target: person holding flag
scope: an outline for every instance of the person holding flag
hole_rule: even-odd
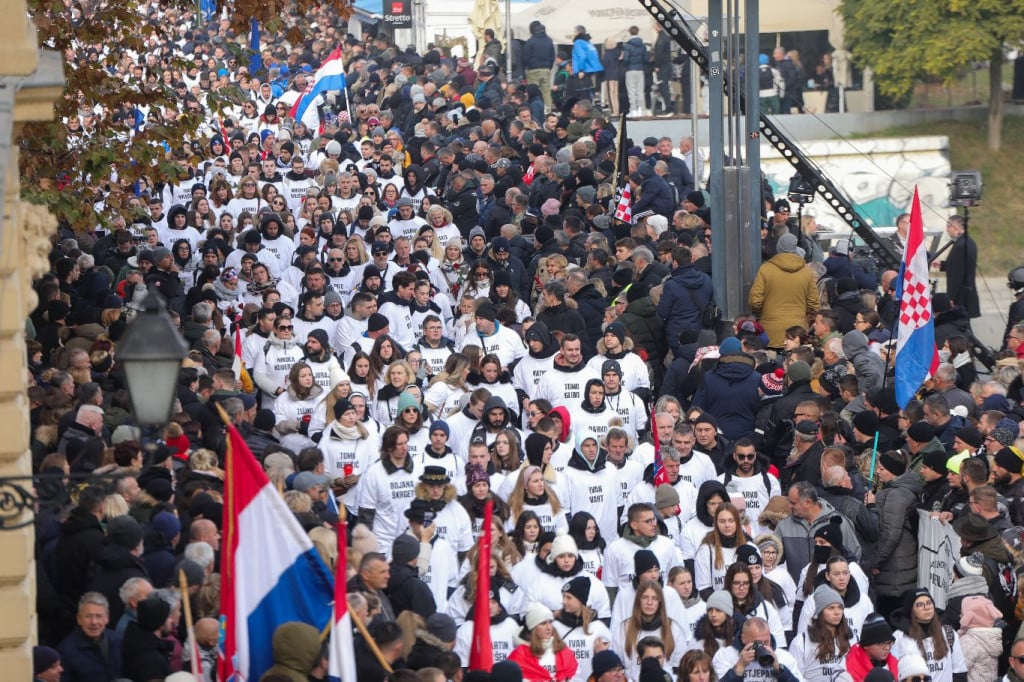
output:
[[[316,72],[304,91],[295,101],[289,113],[295,121],[301,121],[311,130],[320,130],[321,124],[317,103],[323,99],[322,94],[333,91],[342,91],[345,95],[346,105],[348,100],[347,93],[347,84],[341,50],[339,46],[334,49]]]
[[[939,360],[935,342],[934,321],[928,267],[928,256],[924,241],[924,234],[919,195],[915,186],[904,258],[897,280],[897,298],[900,302],[895,365],[895,384],[897,405],[903,409],[938,366]]]

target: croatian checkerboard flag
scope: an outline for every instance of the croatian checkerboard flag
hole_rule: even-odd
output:
[[[303,121],[310,130],[317,130],[319,126],[319,113],[314,103],[320,93],[345,90],[347,85],[340,45],[333,50],[317,71],[303,93],[296,100],[290,112],[290,116],[296,121]]]
[[[900,269],[897,296],[900,302],[895,370],[895,389],[897,402],[901,410],[909,402],[937,364],[930,285],[928,277],[928,257],[924,242],[924,231],[918,192],[915,186],[911,212],[908,239],[903,262]]]

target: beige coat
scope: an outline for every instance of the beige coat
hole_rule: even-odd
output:
[[[806,328],[811,318],[818,310],[820,305],[814,274],[801,257],[792,253],[779,253],[760,266],[748,296],[752,311],[758,316],[768,335],[770,347],[781,348],[784,344],[786,328],[799,325]]]

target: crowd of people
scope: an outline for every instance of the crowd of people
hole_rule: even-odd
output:
[[[149,18],[183,25],[179,40],[154,56],[112,60],[112,72],[177,90],[184,108],[201,109],[213,89],[240,92],[234,111],[211,116],[194,143],[168,153],[187,178],[141,182],[117,213],[97,203],[110,225],[54,240],[52,272],[35,283],[40,303],[28,322],[33,472],[38,475],[36,679],[48,682],[190,680],[198,662],[185,642],[184,601],[190,606],[204,679],[212,681],[219,641],[220,558],[227,414],[330,569],[337,566],[336,524],[348,523],[351,541],[345,561],[349,600],[393,672],[356,636],[358,682],[474,680],[685,682],[740,679],[977,682],[1024,680],[1017,581],[1024,511],[1021,367],[1024,323],[1008,327],[1006,348],[992,374],[979,374],[968,337],[971,313],[956,295],[935,295],[936,334],[942,362],[914,400],[897,406],[893,376],[896,272],[877,272],[843,239],[823,253],[812,216],[792,220],[788,201],[766,194],[762,263],[748,297],[752,311],[719,335],[711,273],[711,216],[690,138],[626,141],[627,168],[618,168],[615,124],[596,107],[590,71],[569,70],[577,85],[563,90],[537,52],[551,43],[538,23],[521,49],[522,79],[503,75],[499,43],[477,62],[398,49],[383,35],[345,36],[325,14],[306,17],[307,43],[264,49],[265,74],[251,73],[232,56],[228,24],[187,25],[188,17],[150,2]],[[181,368],[171,422],[156,430],[137,425],[116,347],[152,295],[160,296],[191,349]],[[274,632],[274,665],[262,681],[326,679],[327,653],[314,626],[290,622]],[[963,546],[949,585],[919,585],[917,509],[953,526]],[[494,671],[469,671],[484,513],[493,502],[489,608]],[[322,131],[287,115],[321,61],[340,43],[350,91],[319,99]],[[631,221],[616,219],[618,176],[632,189]],[[98,110],[68,122],[69,141],[88,135]],[[954,216],[949,235],[968,250],[970,243]],[[80,59],[121,56],[98,45]],[[190,56],[187,72],[160,60]],[[236,330],[245,372],[234,370]]]

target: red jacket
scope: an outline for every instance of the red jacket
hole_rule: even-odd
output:
[[[572,679],[577,672],[578,664],[572,651],[567,647],[555,654],[555,672],[554,676],[545,668],[539,665],[537,657],[531,652],[528,644],[522,644],[512,651],[507,659],[518,664],[521,668],[524,682],[562,682]]]
[[[862,682],[866,676],[875,666],[860,643],[852,646],[846,658],[846,669],[855,682]],[[898,660],[889,653],[886,663],[894,678],[898,680]]]

